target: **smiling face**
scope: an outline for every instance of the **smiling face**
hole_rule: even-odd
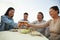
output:
[[[24,20],[27,20],[28,19],[28,15],[24,15]]]
[[[37,17],[38,21],[41,21],[43,18],[42,14],[38,14]]]
[[[10,17],[13,17],[14,15],[14,10],[10,10],[8,13],[9,18]]]
[[[53,18],[56,18],[54,17],[58,16],[58,11],[55,10],[51,8],[49,11],[50,16]]]

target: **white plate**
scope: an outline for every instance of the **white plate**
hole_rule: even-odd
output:
[[[41,36],[41,34],[40,33],[36,31],[32,31],[30,34],[34,36]]]

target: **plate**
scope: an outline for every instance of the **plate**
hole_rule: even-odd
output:
[[[17,31],[21,33],[23,34],[27,34],[30,33],[30,29],[21,29]]]
[[[33,36],[41,36],[40,32],[34,31],[33,30],[30,34]]]
[[[8,31],[14,32],[18,32],[18,29],[11,29]]]

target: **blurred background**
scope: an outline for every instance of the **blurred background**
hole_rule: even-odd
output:
[[[1,20],[1,15],[4,15],[6,11],[9,7],[11,7],[15,8],[15,12],[14,17],[13,17],[15,22],[17,22],[22,19],[23,19],[23,15],[26,11],[29,15],[28,20],[31,22],[35,20],[37,20],[37,13],[41,11],[42,13],[43,11],[44,16],[44,20],[49,21],[47,20],[51,19],[50,15],[49,14],[49,8],[52,6],[56,6],[56,4],[59,8],[60,10],[60,0],[0,0],[0,22]],[[59,15],[60,17],[60,14]]]

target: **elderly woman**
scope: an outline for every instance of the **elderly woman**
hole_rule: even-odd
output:
[[[52,19],[47,22],[43,24],[39,24],[37,25],[33,24],[29,24],[29,26],[36,28],[40,28],[49,27],[50,33],[50,35],[49,40],[60,40],[60,17],[58,16],[59,12],[59,8],[56,6],[52,6],[49,11],[49,13],[52,18]]]

